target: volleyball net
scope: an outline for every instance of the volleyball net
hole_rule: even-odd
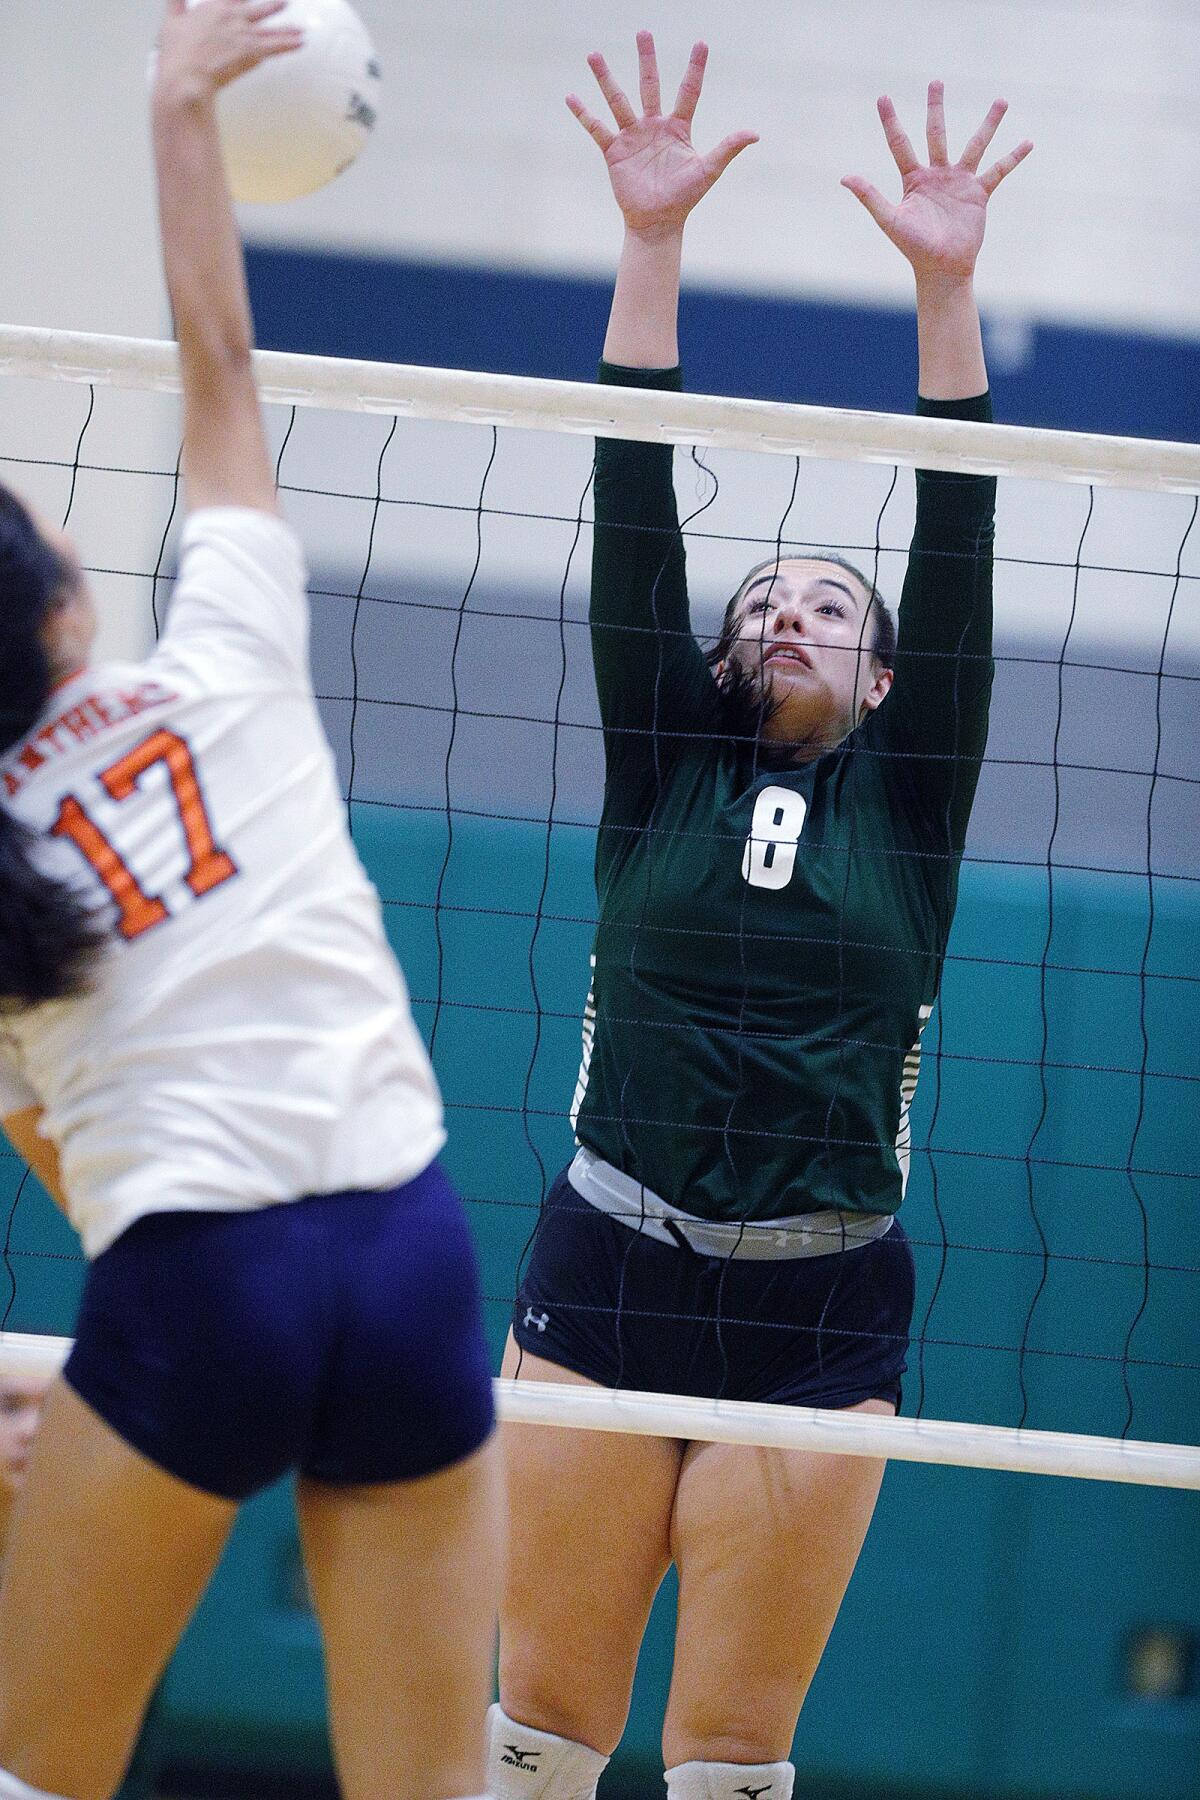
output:
[[[310,559],[314,678],[361,855],[372,874],[447,1101],[450,1169],[473,1214],[494,1339],[501,1340],[539,1208],[572,1147],[569,1121],[596,916],[591,876],[603,770],[586,623],[593,437],[673,443],[695,627],[710,638],[744,571],[768,555],[841,551],[898,598],[912,525],[912,467],[997,474],[996,675],[992,729],[961,876],[959,905],[911,1118],[910,1176],[903,1217],[918,1260],[918,1295],[902,1418],[500,1381],[501,1415],[515,1420],[1199,1487],[1200,1156],[1194,1126],[1200,1070],[1200,981],[1193,950],[1200,911],[1200,771],[1194,715],[1200,677],[1200,447],[260,352],[257,360],[285,506]],[[7,327],[0,330],[0,477],[72,530],[108,625],[101,652],[143,653],[169,602],[172,535],[180,514],[174,345]],[[14,1155],[0,1160],[0,1368],[51,1369],[61,1362],[84,1267],[72,1237]]]

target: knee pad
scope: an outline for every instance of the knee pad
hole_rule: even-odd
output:
[[[64,1800],[63,1796],[56,1796],[42,1790],[36,1789],[24,1783],[6,1771],[0,1769],[0,1800]]]
[[[489,1709],[487,1725],[487,1792],[495,1800],[593,1800],[597,1783],[610,1758],[583,1744],[512,1721],[497,1703]]]
[[[667,1800],[791,1800],[795,1775],[793,1764],[783,1762],[768,1764],[738,1764],[721,1762],[691,1761],[666,1771]]]

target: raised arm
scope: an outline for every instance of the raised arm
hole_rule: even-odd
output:
[[[862,176],[848,176],[843,180],[911,265],[916,283],[920,395],[927,400],[960,400],[985,393],[987,378],[973,284],[976,261],[983,242],[988,201],[1002,180],[1031,152],[1032,142],[1025,140],[980,176],[978,168],[1008,107],[998,98],[954,165],[949,162],[942,82],[929,83],[927,102],[928,165],[921,164],[888,96],[880,96],[878,110],[888,144],[903,181],[902,198],[895,205]]]
[[[702,731],[716,710],[716,687],[690,630],[682,539],[679,534],[670,447],[604,439],[597,443],[591,621],[596,675],[609,763],[658,757],[666,741],[656,734]],[[757,138],[749,131],[734,132],[705,155],[691,144],[691,123],[703,85],[707,46],[695,44],[671,113],[662,113],[657,62],[652,35],[638,33],[640,117],[597,51],[587,59],[615,122],[615,130],[590,113],[576,94],[566,103],[603,153],[625,230],[600,379],[619,384],[679,388],[677,318],[683,231],[688,215],[738,153]]]
[[[670,368],[678,364],[677,319],[683,233],[689,214],[740,151],[758,140],[750,131],[733,132],[705,155],[691,144],[691,125],[701,93],[709,48],[699,41],[693,49],[671,113],[662,114],[659,74],[652,33],[637,33],[641,114],[639,118],[598,51],[587,58],[616,124],[615,132],[589,112],[577,95],[569,95],[566,103],[604,154],[614,197],[624,219],[624,239],[604,350],[605,361],[631,368]]]
[[[164,268],[180,350],[184,403],[183,470],[188,507],[230,505],[277,511],[273,471],[265,440],[251,359],[253,340],[243,258],[216,133],[215,102],[219,89],[267,58],[300,48],[302,32],[265,23],[282,10],[285,0],[208,0],[189,9],[183,0],[169,0],[161,31],[152,105],[153,143],[157,175]]]
[[[961,851],[986,741],[992,670],[992,546],[996,483],[990,478],[918,470],[916,524],[901,601],[894,687],[869,724],[882,749],[909,758],[894,765],[923,813],[950,838],[950,850]],[[878,100],[879,117],[904,187],[896,205],[860,176],[847,177],[842,184],[855,194],[912,266],[916,285],[919,362],[919,413],[984,421],[992,417],[973,280],[990,196],[1033,147],[1027,140],[980,175],[980,163],[1006,111],[1006,102],[997,100],[955,164],[948,158],[942,83],[929,84],[927,106],[928,164],[921,164],[888,96]]]

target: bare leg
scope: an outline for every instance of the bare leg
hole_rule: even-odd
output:
[[[652,1602],[670,1561],[669,1524],[684,1446],[679,1441],[538,1426],[508,1425],[501,1428],[510,1515],[508,1556],[501,1612],[500,1696],[504,1711],[515,1720],[610,1754],[624,1730],[638,1652]],[[520,1379],[598,1385],[527,1352],[520,1361]],[[503,1367],[505,1376],[517,1373],[517,1349],[510,1336]]]
[[[121,1779],[151,1693],[221,1554],[236,1507],[172,1477],[126,1444],[61,1380],[48,1398],[25,1489],[16,1508],[0,1597],[0,1766],[37,1789],[82,1800],[107,1800]]]
[[[828,1639],[873,1513],[885,1465],[880,1460],[692,1442],[687,1448],[672,1520],[672,1548],[679,1569],[680,1593],[674,1669],[664,1728],[664,1757],[667,1768],[691,1761],[771,1763],[788,1759],[801,1706]],[[891,1403],[870,1400],[851,1410],[892,1414]]]
[[[437,1800],[483,1792],[484,1720],[491,1693],[502,1526],[498,1453],[491,1444],[455,1465],[411,1482],[348,1487],[306,1480],[298,1486],[298,1506],[305,1557],[323,1633],[326,1654],[332,1735],[342,1791],[348,1800]]]

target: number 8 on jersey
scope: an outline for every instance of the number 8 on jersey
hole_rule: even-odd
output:
[[[792,879],[799,840],[807,814],[807,802],[803,796],[778,786],[763,788],[757,798],[742,861],[742,876],[752,886],[773,890],[785,888]]]

